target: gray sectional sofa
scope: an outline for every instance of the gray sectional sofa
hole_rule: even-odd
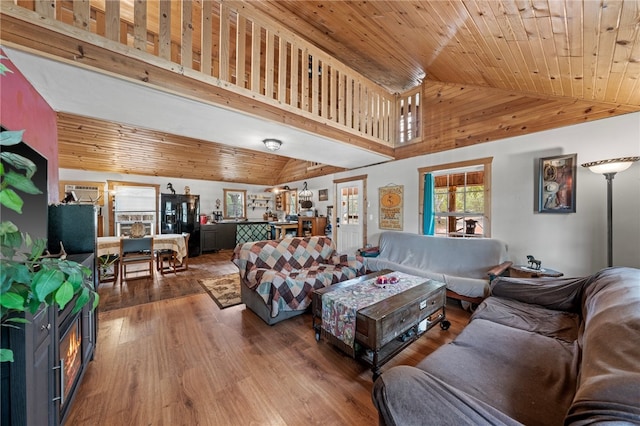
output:
[[[403,232],[386,231],[382,233],[379,240],[378,255],[374,257],[365,257],[366,270],[375,271],[389,269],[440,281],[446,283],[448,292],[446,296],[473,303],[480,303],[489,293],[489,283],[492,278],[504,274],[512,262],[509,261],[507,245],[500,240],[487,238],[451,238],[428,236]]]
[[[513,425],[518,424],[535,425],[640,424],[640,269],[618,267],[605,269],[589,277],[536,279],[498,278],[492,285],[492,296],[483,301],[472,316],[470,322],[453,342],[439,348],[416,366],[396,366],[383,373],[374,384],[373,401],[379,412],[381,425]]]

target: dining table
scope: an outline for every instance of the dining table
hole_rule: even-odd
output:
[[[158,234],[151,236],[146,236],[141,238],[153,238],[153,246],[154,250],[171,250],[175,252],[178,263],[182,262],[182,260],[187,254],[187,248],[185,242],[185,237],[181,234]],[[120,240],[124,238],[131,238],[127,236],[106,236],[97,238],[97,246],[96,253],[97,257],[113,255],[118,255],[120,252]]]

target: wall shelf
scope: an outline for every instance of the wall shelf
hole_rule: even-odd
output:
[[[271,195],[261,194],[250,194],[247,196],[248,202],[248,206],[255,210],[255,208],[265,208],[265,211],[269,209],[273,200]]]

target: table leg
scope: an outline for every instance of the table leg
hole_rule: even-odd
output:
[[[372,380],[374,383],[376,380],[380,375],[380,367],[378,363],[379,354],[379,350],[375,350],[373,354],[373,358],[371,371],[373,372]]]

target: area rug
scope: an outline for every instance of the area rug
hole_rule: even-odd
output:
[[[221,309],[223,309],[240,304],[242,303],[240,297],[240,281],[238,273],[237,273],[211,278],[201,279],[197,280],[201,285]]]

